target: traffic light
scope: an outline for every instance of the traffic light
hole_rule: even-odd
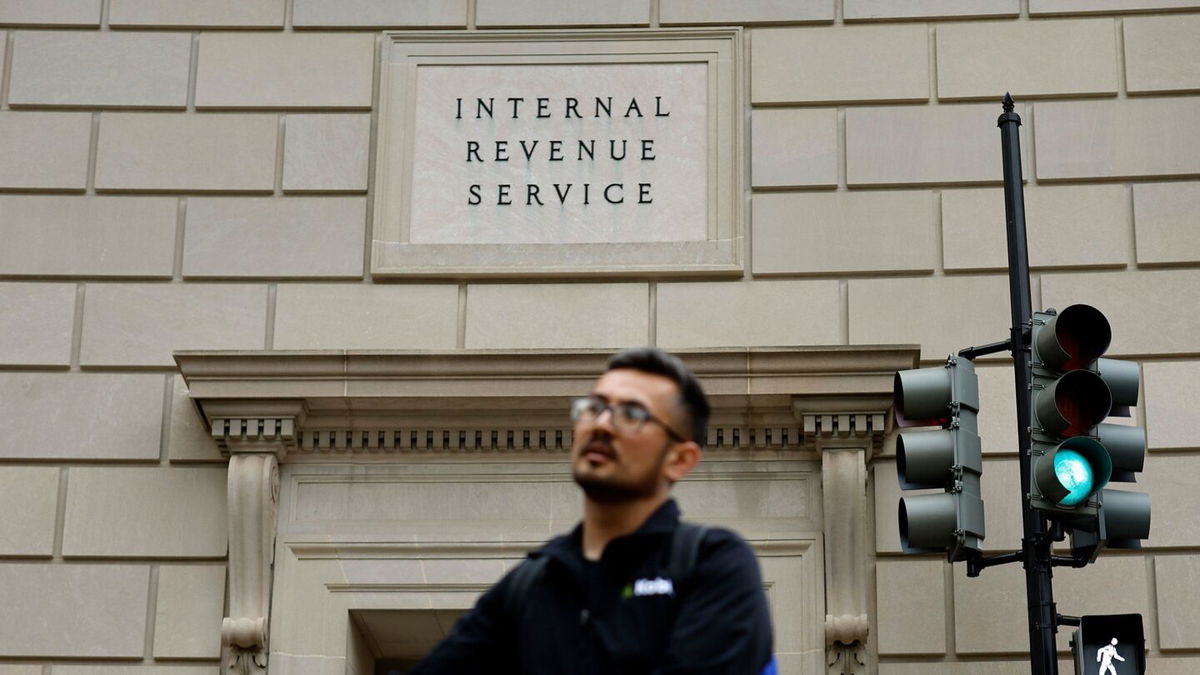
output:
[[[1096,517],[1067,524],[1066,531],[1070,537],[1074,557],[1091,562],[1105,548],[1141,549],[1141,540],[1148,537],[1151,519],[1151,506],[1149,494],[1105,488],[1098,493],[1098,511]],[[1137,473],[1143,470],[1146,447],[1145,431],[1140,427],[1103,423],[1097,427],[1097,436],[1109,453],[1113,467],[1110,482],[1135,482]],[[1109,386],[1114,400],[1114,415],[1129,416],[1128,408],[1136,403],[1138,395],[1137,363],[1100,358],[1097,364],[1098,371]]]
[[[1076,675],[1109,675],[1114,672],[1123,675],[1141,675],[1145,673],[1145,640],[1141,614],[1121,614],[1117,615],[1087,615],[1080,618],[1080,627],[1073,632],[1071,646],[1074,658]]]
[[[939,430],[913,431],[899,434],[896,447],[897,471],[901,490],[941,488],[944,493],[903,496],[899,503],[899,526],[902,548],[905,553],[945,552],[949,561],[963,560],[979,555],[985,535],[983,502],[980,491],[982,461],[977,422],[979,406],[978,383],[973,363],[964,357],[950,356],[944,366],[897,372],[894,381],[894,400],[897,424],[902,427],[941,426]]]
[[[1136,548],[1149,533],[1150,507],[1148,495],[1104,488],[1110,481],[1133,482],[1143,467],[1146,445],[1144,429],[1102,422],[1111,415],[1129,415],[1129,407],[1137,403],[1139,380],[1137,363],[1100,358],[1111,342],[1111,327],[1102,313],[1089,305],[1075,304],[1063,310],[1034,313],[1032,329],[1031,448],[1031,506],[1061,524],[1071,538],[1077,556],[1092,560],[1104,546]]]

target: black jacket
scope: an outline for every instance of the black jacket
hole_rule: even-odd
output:
[[[459,675],[509,673],[516,675],[682,675],[686,674],[757,675],[772,658],[772,630],[757,561],[749,545],[733,532],[712,527],[702,539],[695,567],[687,580],[667,580],[670,537],[679,524],[679,510],[673,501],[667,501],[636,532],[609,542],[599,563],[586,563],[581,552],[581,525],[529,555],[549,558],[541,576],[530,584],[526,599],[517,603],[507,596],[514,576],[511,572],[480,598],[474,609],[461,619],[446,638],[412,671],[414,675]],[[516,606],[526,619],[519,622],[508,616]]]

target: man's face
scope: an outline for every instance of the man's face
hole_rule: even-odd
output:
[[[574,479],[592,500],[604,502],[615,502],[652,497],[670,485],[663,468],[667,455],[675,444],[661,424],[649,420],[636,432],[625,431],[614,426],[612,410],[607,410],[593,421],[576,423],[571,457]],[[667,377],[630,369],[618,369],[605,372],[592,388],[591,395],[610,404],[633,403],[641,405],[656,418],[679,430],[677,403],[679,395],[678,386]]]

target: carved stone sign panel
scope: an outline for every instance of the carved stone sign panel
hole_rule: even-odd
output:
[[[554,32],[388,33],[382,75],[372,271],[379,276],[581,276],[739,274],[742,268],[744,201],[741,47],[738,29],[668,31],[607,30]]]
[[[411,243],[587,243],[657,241],[699,241],[705,239],[706,82],[703,64],[681,64],[426,67],[418,71],[419,104],[415,122],[415,159],[410,231]]]

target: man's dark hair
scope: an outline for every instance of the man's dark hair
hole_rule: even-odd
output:
[[[710,412],[710,407],[705,394],[696,376],[679,358],[660,349],[646,347],[624,350],[609,359],[606,370],[627,369],[664,376],[676,383],[680,390],[679,405],[683,413],[685,422],[691,430],[690,438],[704,448]]]

